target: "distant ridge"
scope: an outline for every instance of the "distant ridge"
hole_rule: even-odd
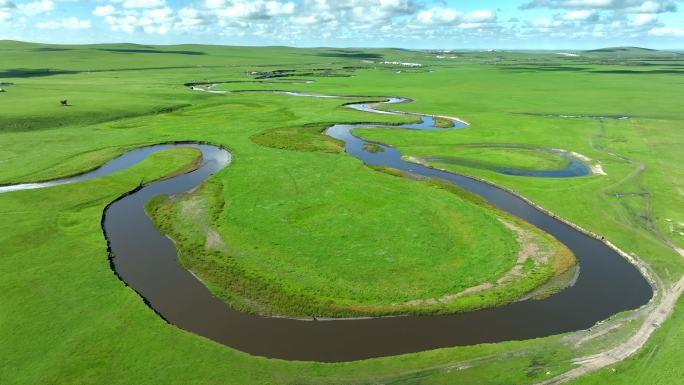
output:
[[[640,47],[628,46],[623,46],[619,47],[609,47],[583,51],[583,54],[589,57],[592,57],[604,59],[648,59],[669,60],[674,57],[678,59],[682,56],[682,52],[660,50]]]
[[[604,52],[608,53],[613,52],[635,52],[642,51],[655,52],[659,52],[659,50],[632,46],[625,46],[623,47],[609,47],[597,49],[589,50],[584,51],[587,52]]]

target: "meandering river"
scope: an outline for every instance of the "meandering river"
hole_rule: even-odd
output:
[[[202,152],[203,161],[195,171],[153,183],[124,196],[106,207],[103,218],[103,229],[110,245],[113,271],[128,285],[142,296],[150,307],[171,324],[236,349],[256,355],[292,360],[311,360],[328,362],[347,361],[407,353],[452,346],[534,338],[587,328],[616,313],[637,308],[647,303],[653,294],[649,283],[634,266],[605,244],[548,215],[511,193],[475,179],[405,161],[396,149],[377,143],[384,151],[370,152],[363,148],[368,142],[352,134],[353,128],[382,126],[338,124],[326,129],[327,134],[344,142],[347,153],[371,165],[384,165],[425,177],[442,179],[481,196],[492,204],[533,224],[555,237],[574,252],[579,261],[580,272],[573,286],[542,300],[526,300],[500,307],[450,315],[373,318],[342,320],[302,320],[264,317],[235,311],[211,294],[201,281],[179,264],[173,241],[157,230],[144,211],[144,203],[159,194],[176,194],[192,190],[216,172],[229,165],[231,156],[225,149],[205,144],[165,144],[146,147],[128,152],[93,171],[73,177],[47,182],[0,187],[0,193],[81,181],[107,175],[140,162],[153,152],[172,147],[195,147]],[[406,129],[436,129],[433,117],[411,113],[422,122],[398,127]],[[393,113],[376,109],[378,103],[354,103],[347,107],[371,113]],[[336,97],[279,91],[300,97]],[[389,98],[385,104],[408,101],[401,98]],[[463,127],[464,123],[454,119],[455,127]]]

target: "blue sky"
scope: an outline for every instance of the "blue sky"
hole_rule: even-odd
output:
[[[273,45],[363,47],[458,48],[579,49],[623,45],[632,45],[656,48],[684,48],[684,0],[484,0],[480,1],[434,0],[201,0],[192,1],[171,0],[0,0],[0,39],[7,39],[56,43],[133,42],[150,44],[199,43],[234,45]]]

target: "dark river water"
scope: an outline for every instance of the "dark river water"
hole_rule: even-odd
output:
[[[578,258],[581,272],[573,286],[542,300],[526,300],[500,307],[450,315],[392,317],[343,320],[300,320],[264,317],[235,311],[211,294],[199,280],[179,264],[174,243],[157,230],[143,210],[145,202],[159,194],[175,194],[192,190],[213,174],[230,164],[230,153],[216,146],[194,144],[156,145],[128,152],[97,170],[77,177],[39,184],[6,186],[4,191],[43,187],[93,178],[111,173],[139,162],[153,152],[174,146],[199,148],[203,155],[203,162],[196,171],[151,184],[110,204],[104,212],[103,228],[111,247],[113,268],[118,276],[145,299],[146,303],[171,324],[236,349],[256,355],[292,360],[309,360],[329,362],[348,361],[407,353],[452,346],[534,338],[587,328],[616,313],[637,308],[647,303],[652,295],[652,288],[637,269],[604,244],[543,213],[511,193],[467,177],[403,161],[399,152],[391,147],[381,145],[385,151],[371,153],[362,148],[367,142],[350,134],[357,125],[334,125],[326,131],[328,135],[343,140],[348,154],[373,165],[384,165],[419,175],[445,180],[481,196],[497,207],[526,220],[552,235],[572,250]],[[401,126],[407,129],[434,129],[431,117],[415,115],[422,118],[422,123]],[[374,106],[353,103],[351,108],[375,113]],[[461,122],[455,121],[456,127],[464,127]],[[291,93],[298,96],[316,96]],[[404,101],[396,98],[389,102]]]

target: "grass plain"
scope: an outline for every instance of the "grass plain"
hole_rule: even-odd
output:
[[[485,212],[439,189],[373,171],[339,152],[339,144],[318,136],[322,123],[347,121],[398,122],[407,118],[369,115],[340,108],[341,100],[313,100],[261,93],[216,95],[190,92],[182,83],[254,79],[245,73],[297,69],[293,74],[265,79],[274,82],[312,78],[312,84],[224,83],[216,89],[285,89],[346,95],[409,96],[415,103],[392,107],[415,112],[457,116],[471,123],[470,128],[449,131],[357,130],[363,137],[392,145],[408,155],[429,155],[470,144],[514,144],[568,149],[598,160],[609,175],[568,179],[547,179],[504,176],[481,169],[462,167],[460,171],[511,188],[563,217],[603,235],[627,251],[641,256],[668,285],[684,274],[684,263],[671,247],[684,247],[682,130],[680,57],[648,51],[589,52],[577,59],[546,52],[459,52],[456,59],[443,60],[428,52],[392,50],[349,50],[192,46],[158,47],[128,45],[52,46],[1,41],[3,60],[0,77],[8,92],[0,94],[0,184],[43,180],[86,170],[132,147],[176,140],[202,140],[224,145],[235,153],[234,164],[216,176],[222,185],[210,184],[197,195],[211,198],[218,190],[226,206],[213,213],[227,247],[242,251],[265,244],[274,261],[286,261],[301,250],[286,247],[297,244],[314,255],[322,244],[335,252],[353,251],[364,260],[351,260],[381,269],[388,260],[368,257],[390,244],[389,254],[409,250],[400,271],[418,263],[426,248],[446,263],[458,247],[478,247],[474,232],[469,244],[449,245],[460,240],[444,233],[455,218],[472,220],[500,238],[483,250],[508,257],[478,273],[491,277],[510,267],[514,249],[511,236]],[[569,342],[584,332],[533,340],[455,348],[342,364],[290,362],[252,357],[166,325],[109,271],[106,247],[99,225],[102,210],[109,201],[138,184],[141,177],[158,178],[192,162],[193,153],[175,152],[161,153],[128,171],[80,184],[0,195],[0,270],[2,274],[0,308],[0,382],[5,383],[488,383],[533,383],[571,368],[571,358],[598,351],[627,337],[638,321],[624,321],[619,328],[578,346]],[[641,353],[616,366],[581,379],[581,383],[675,383],[682,377],[677,354],[684,324],[681,304]],[[468,152],[469,159],[551,168],[534,154],[501,155],[500,150]],[[327,244],[333,237],[311,241],[304,236],[319,228],[340,230],[357,241],[372,233],[375,239],[353,249],[349,239]],[[434,70],[397,71],[390,66],[359,63],[378,59],[419,62]],[[379,284],[373,294],[368,286],[360,295],[364,302],[385,294]],[[291,278],[321,279],[302,267]],[[601,118],[561,118],[544,115],[605,116]],[[368,214],[349,219],[338,215],[343,211]],[[401,217],[382,212],[388,201]],[[72,106],[60,108],[58,100],[67,98]],[[393,229],[414,237],[392,237]],[[629,115],[631,119],[615,120],[612,116]],[[279,226],[289,232],[274,235]],[[306,212],[306,219],[290,214]]]
[[[555,170],[562,169],[569,164],[569,160],[555,154],[532,148],[519,148],[502,145],[503,146],[472,145],[460,146],[444,144],[441,143],[423,147],[414,147],[411,152],[412,156],[426,157],[435,157],[462,161],[473,162],[486,167],[501,167],[526,170]]]

